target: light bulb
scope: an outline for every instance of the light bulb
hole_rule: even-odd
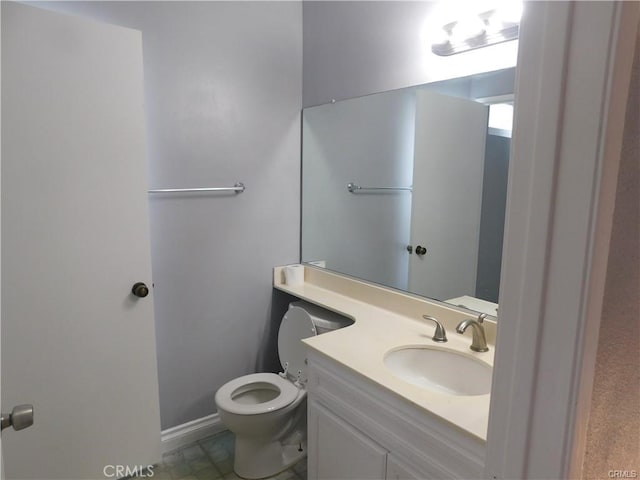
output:
[[[451,39],[452,43],[461,43],[483,34],[485,31],[485,24],[479,17],[468,17],[460,20],[454,25],[451,31]]]

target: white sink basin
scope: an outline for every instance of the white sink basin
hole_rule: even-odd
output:
[[[414,385],[440,393],[467,396],[489,394],[491,387],[492,367],[485,363],[473,357],[447,349],[416,346],[391,350],[384,356],[384,364],[395,376]]]

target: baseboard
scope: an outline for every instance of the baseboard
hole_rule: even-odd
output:
[[[165,430],[161,431],[161,450],[162,454],[172,451],[207,437],[223,431],[225,428],[221,421],[218,412]]]

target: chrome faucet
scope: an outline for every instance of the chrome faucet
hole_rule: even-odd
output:
[[[443,326],[435,317],[427,315],[423,315],[423,319],[434,322],[436,325],[434,336],[432,338],[433,341],[438,342],[443,342],[441,343],[447,342],[446,332]]]
[[[479,315],[477,319],[468,319],[460,322],[456,328],[457,333],[463,334],[470,325],[472,328],[472,341],[470,349],[477,352],[486,352],[490,349],[487,346],[483,322],[487,315],[483,313]]]

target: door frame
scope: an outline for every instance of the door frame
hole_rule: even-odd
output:
[[[0,339],[1,339],[2,327],[2,296],[1,294],[2,290],[1,285],[2,287],[2,255],[0,254]],[[1,220],[2,202],[1,180],[2,170],[1,166],[2,156],[0,151],[0,252],[2,251],[1,243],[2,235],[2,224]],[[0,433],[0,480],[5,480],[3,457],[2,440],[2,436]],[[2,380],[1,375],[2,370],[1,361],[2,356],[1,353],[1,341],[0,342],[0,399],[2,398],[1,393]],[[1,113],[0,116],[0,146],[2,143]],[[0,26],[2,23],[2,8],[0,8]],[[0,93],[2,86],[2,77],[0,73]],[[0,400],[0,410],[5,407]],[[2,54],[0,48],[0,66],[1,64],[1,58]],[[2,104],[0,97],[0,112]]]
[[[516,108],[511,156],[501,284],[499,322],[489,422],[485,478],[580,478],[584,456],[595,363],[626,106],[640,8],[638,2],[527,2],[522,22],[516,84]]]

